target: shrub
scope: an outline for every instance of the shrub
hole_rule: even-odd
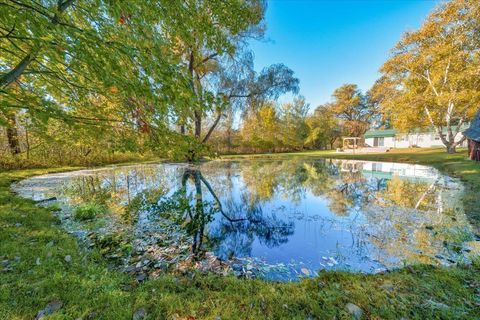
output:
[[[47,209],[48,210],[54,212],[60,211],[62,210],[60,204],[58,203],[53,203],[51,204],[46,207]]]
[[[102,205],[95,203],[86,203],[80,205],[75,208],[74,213],[74,218],[81,221],[92,220],[98,216],[98,215],[102,215],[106,212],[106,208]]]

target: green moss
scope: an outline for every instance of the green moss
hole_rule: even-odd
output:
[[[0,173],[0,304],[0,319],[31,319],[51,301],[58,299],[63,302],[63,307],[52,315],[52,319],[130,319],[137,309],[144,308],[150,319],[247,319],[352,319],[345,311],[345,303],[354,303],[363,310],[365,319],[477,319],[480,300],[479,281],[480,264],[477,260],[473,265],[448,268],[425,266],[408,267],[391,273],[372,275],[342,272],[321,272],[318,277],[295,283],[274,283],[258,280],[244,280],[231,277],[197,274],[193,276],[174,276],[162,274],[139,285],[132,276],[111,270],[98,248],[88,251],[79,249],[76,239],[61,230],[51,210],[37,206],[33,201],[23,199],[11,193],[10,183],[32,175],[46,173],[48,170],[26,170]],[[394,160],[432,164],[461,178],[470,190],[465,197],[477,202],[480,185],[479,165],[467,161],[463,154],[445,156],[441,150],[426,153],[367,155],[376,160],[390,161]],[[73,168],[62,168],[48,171],[68,170]],[[71,256],[71,262],[64,260],[67,255]]]

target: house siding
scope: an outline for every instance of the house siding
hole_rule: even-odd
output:
[[[384,137],[384,143],[383,147],[388,148],[400,148],[421,147],[425,148],[434,147],[445,147],[440,139],[436,139],[437,135],[433,133],[420,133],[418,134],[398,134],[394,137]],[[365,144],[370,147],[374,147],[374,138],[365,138]],[[455,141],[457,142],[462,139],[462,134],[457,134]],[[465,142],[460,145],[466,147],[468,143]]]

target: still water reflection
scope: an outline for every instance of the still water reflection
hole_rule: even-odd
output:
[[[64,228],[82,237],[94,234],[119,235],[128,249],[121,252],[123,261],[129,261],[136,254],[148,253],[153,266],[161,267],[160,261],[178,265],[186,261],[219,260],[236,273],[281,280],[290,280],[302,276],[311,276],[323,269],[341,269],[372,272],[414,263],[449,264],[464,259],[459,246],[473,238],[471,228],[464,214],[461,199],[463,188],[459,182],[427,166],[388,163],[322,159],[316,160],[260,161],[214,161],[198,165],[176,164],[150,164],[41,176],[23,181],[16,186],[17,192],[38,200],[55,196],[64,209],[59,214]],[[74,218],[75,207],[94,203],[108,208],[108,213],[86,222]]]

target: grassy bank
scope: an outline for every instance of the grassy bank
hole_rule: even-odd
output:
[[[279,283],[197,274],[193,277],[174,277],[167,275],[139,284],[131,276],[110,270],[96,250],[85,251],[80,249],[75,239],[58,228],[58,222],[48,209],[37,207],[33,201],[20,198],[10,192],[10,183],[29,176],[68,168],[55,169],[12,171],[0,173],[0,291],[0,319],[33,319],[37,312],[53,301],[61,301],[62,306],[50,316],[54,319],[131,319],[134,313],[144,309],[148,319],[348,319],[352,317],[345,309],[346,303],[353,303],[362,309],[364,319],[476,319],[480,305],[480,264],[450,268],[436,268],[428,266],[416,266],[384,274],[370,275],[354,274],[343,272],[322,272],[318,278],[304,280],[298,283]],[[480,165],[466,161],[464,154],[448,155],[436,150],[418,151],[413,153],[399,152],[377,155],[348,156],[354,158],[423,163],[433,165],[464,180],[471,190],[480,190]],[[339,156],[335,154],[321,152],[291,154],[261,155],[262,158]]]

